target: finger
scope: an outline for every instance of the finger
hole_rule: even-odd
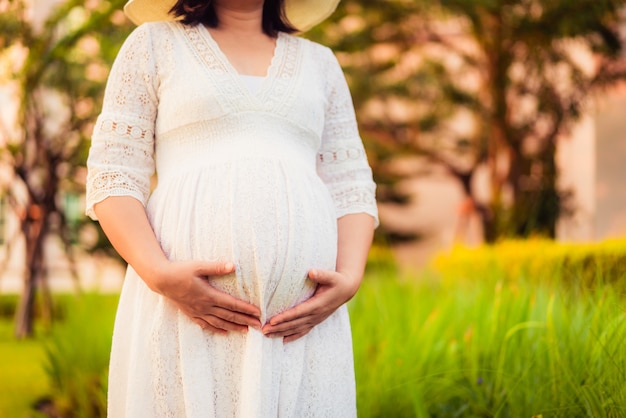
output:
[[[304,316],[308,316],[310,311],[307,307],[307,303],[308,303],[310,299],[296,306],[273,317],[269,321],[270,326],[276,326],[280,324],[292,321],[296,319]]]
[[[220,318],[225,321],[245,326],[249,326],[257,329],[261,329],[261,323],[259,319],[253,316],[243,314],[219,307],[214,307],[211,311],[210,315]]]
[[[212,315],[204,315],[201,319],[203,320],[215,328],[223,330],[236,332],[243,333],[248,333],[248,326],[233,323]]]
[[[266,337],[273,338],[287,338],[294,335],[303,335],[309,332],[314,326],[313,324],[306,324],[306,325],[281,332],[277,332],[265,335]]]
[[[267,324],[263,327],[262,332],[267,335],[280,333],[284,335],[291,333],[296,329],[312,325],[320,321],[316,321],[314,316],[307,316],[305,317],[300,317],[288,322],[283,322],[277,325]]]
[[[261,331],[268,337],[285,336],[300,332],[301,330],[313,328],[315,326],[326,320],[332,313],[332,311],[325,311],[325,312],[298,318],[294,320],[276,325],[266,324]]]
[[[284,337],[283,339],[283,343],[288,343],[296,340],[308,334],[312,328],[302,332]]]
[[[194,317],[196,318],[191,318],[193,322],[199,325],[203,330],[207,330],[217,334],[223,335],[227,335],[227,331],[222,329],[219,329],[213,326],[202,319],[200,318]]]
[[[259,318],[261,314],[260,309],[256,306],[236,298],[213,287],[207,281],[206,285],[210,287],[211,294],[210,296],[213,301],[213,305],[222,308],[235,312],[237,312]]]
[[[319,284],[332,285],[337,279],[338,273],[333,271],[325,270],[311,269],[308,273],[309,279]]]
[[[238,312],[243,314],[252,316],[260,319],[261,313],[260,309],[256,306],[233,297],[229,295],[224,294],[225,297],[224,302],[221,306],[224,308],[234,312]]]
[[[230,262],[205,262],[200,265],[197,269],[197,274],[201,276],[208,276],[212,277],[215,276],[217,277],[227,275],[235,271],[235,267],[234,263]]]
[[[271,318],[269,323],[273,326],[286,322],[289,322],[301,317],[305,317],[317,314],[324,305],[323,301],[321,301],[319,296],[315,295],[314,296],[290,309],[287,310]]]

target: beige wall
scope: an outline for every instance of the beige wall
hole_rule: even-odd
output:
[[[626,84],[600,98],[595,111],[595,118],[597,137],[597,178],[595,198],[597,208],[594,220],[595,239],[626,237]]]
[[[596,125],[593,115],[589,114],[582,119],[577,125],[570,136],[559,141],[556,159],[559,169],[559,179],[558,183],[560,190],[572,193],[570,203],[574,212],[571,216],[563,217],[557,225],[557,237],[564,241],[584,241],[595,238],[594,223],[596,215]]]

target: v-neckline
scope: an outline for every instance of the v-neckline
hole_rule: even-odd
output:
[[[201,27],[182,24],[178,22],[171,22],[182,30],[182,35],[193,54],[212,82],[213,91],[226,112],[230,112],[245,109],[251,109],[284,113],[289,111],[290,106],[297,97],[293,92],[302,81],[300,75],[302,62],[304,55],[304,42],[297,38],[282,32],[278,34],[273,58],[267,70],[267,74],[256,92],[251,92],[245,83],[220,49],[206,27]]]
[[[241,78],[244,74],[240,74],[222,50],[216,40],[215,40],[206,26],[199,24],[201,33],[215,53],[216,58],[220,61],[223,67],[231,77],[238,88],[243,94],[256,99],[261,98],[270,88],[274,79],[276,78],[276,70],[280,65],[280,61],[283,55],[283,47],[284,41],[282,32],[278,32],[272,58],[266,70],[266,74],[263,78],[261,85],[256,92],[252,92]]]

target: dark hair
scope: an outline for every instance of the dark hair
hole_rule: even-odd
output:
[[[214,7],[212,0],[177,0],[174,6],[170,9],[169,13],[176,17],[182,17],[181,22],[188,25],[203,24],[213,28],[219,26],[219,20]],[[278,32],[293,33],[298,31],[287,19],[284,9],[284,0],[264,0],[262,26],[263,32],[269,36],[273,37],[277,36]]]

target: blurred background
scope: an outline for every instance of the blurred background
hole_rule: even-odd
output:
[[[375,176],[381,221],[363,288],[352,303],[360,416],[516,417],[547,416],[626,416],[626,311],[625,296],[626,208],[626,0],[343,0],[332,18],[302,36],[332,47],[342,65],[352,92],[361,132]],[[104,417],[108,352],[112,320],[125,267],[97,226],[84,216],[85,163],[110,64],[133,26],[122,13],[123,0],[0,0],[0,416]]]

